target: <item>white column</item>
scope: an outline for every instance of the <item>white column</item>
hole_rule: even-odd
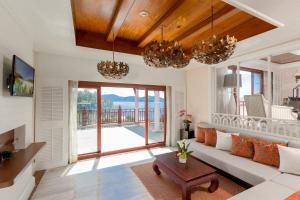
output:
[[[134,89],[135,97],[135,123],[138,123],[138,118],[139,110],[138,112],[139,106],[139,90],[138,89]]]
[[[217,99],[218,93],[217,78],[217,71],[216,67],[212,68],[215,70],[213,70],[214,74],[214,102],[213,113],[217,113],[217,103],[218,105]]]
[[[155,98],[154,99],[154,131],[159,131],[160,129],[160,98],[159,91],[154,91]]]
[[[268,99],[268,103],[269,101],[268,108],[268,118],[272,118],[272,80],[271,75],[272,77],[271,66],[271,56],[269,56],[267,57],[267,61],[268,77],[267,93]]]
[[[237,110],[236,114],[239,115],[240,115],[240,61],[237,65],[237,72],[236,70],[237,76],[237,84],[236,93],[237,103],[236,101],[237,105]]]

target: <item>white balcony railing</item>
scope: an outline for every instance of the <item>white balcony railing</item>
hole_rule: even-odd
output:
[[[248,130],[253,131],[257,133],[261,133],[271,135],[275,135],[296,138],[300,138],[300,121],[294,120],[287,120],[268,118],[256,117],[237,115],[228,114],[220,113],[213,113],[212,115],[211,122],[217,127],[232,128],[242,130]]]

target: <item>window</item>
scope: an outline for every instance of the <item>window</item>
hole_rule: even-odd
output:
[[[262,70],[254,69],[250,68],[240,67],[241,80],[240,95],[240,114],[242,115],[246,115],[246,109],[245,105],[244,96],[247,95],[264,94],[264,73]],[[228,72],[236,73],[236,66],[230,66],[228,70]]]

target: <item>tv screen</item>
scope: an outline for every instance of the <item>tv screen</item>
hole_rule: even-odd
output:
[[[11,90],[11,95],[14,96],[22,96],[31,97],[33,96],[34,88],[34,76],[35,72],[34,68],[29,65],[21,59],[15,55],[13,57],[13,64],[12,68],[13,74],[12,72],[13,78],[13,84]]]

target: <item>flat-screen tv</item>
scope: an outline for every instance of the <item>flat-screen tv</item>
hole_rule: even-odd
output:
[[[34,92],[34,78],[35,72],[34,68],[15,55],[13,57],[12,69],[12,73],[10,77],[10,82],[9,86],[10,90],[12,96],[17,96],[32,97]]]

